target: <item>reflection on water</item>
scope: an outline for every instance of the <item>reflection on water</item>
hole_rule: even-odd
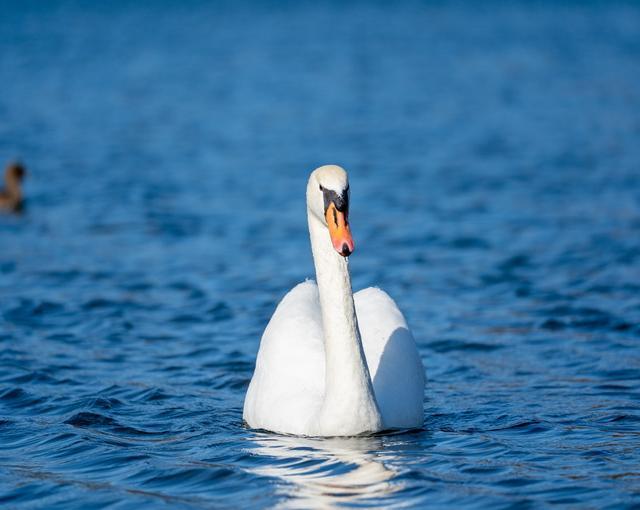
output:
[[[386,497],[402,489],[403,483],[393,480],[398,471],[392,467],[393,458],[391,454],[382,453],[382,438],[374,436],[368,437],[333,438],[323,439],[273,435],[267,434],[258,434],[253,438],[248,438],[251,444],[248,448],[248,452],[262,457],[263,462],[259,462],[257,466],[249,468],[254,474],[277,478],[284,482],[277,485],[277,490],[285,497],[282,506],[292,508],[324,508],[353,503],[362,503],[375,499],[378,503]]]

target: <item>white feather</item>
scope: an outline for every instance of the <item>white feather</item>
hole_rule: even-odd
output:
[[[283,433],[312,436],[348,436],[375,432],[385,429],[419,428],[423,422],[424,372],[413,337],[402,314],[392,299],[382,289],[370,288],[352,294],[347,261],[333,249],[323,211],[322,187],[342,192],[348,185],[345,170],[335,166],[324,166],[312,173],[307,188],[308,220],[318,286],[313,280],[299,284],[282,299],[263,334],[253,376],[245,399],[244,420],[252,427]]]
[[[308,422],[316,416],[323,402],[325,383],[325,359],[318,289],[314,281],[297,284],[280,302],[262,337],[254,374],[246,396],[244,408],[244,419],[251,427],[296,435],[308,435],[313,426]],[[402,314],[388,294],[377,288],[368,288],[355,293],[354,299],[366,360],[373,383],[374,391],[385,429],[404,429],[420,427],[423,423],[424,371],[414,340]]]

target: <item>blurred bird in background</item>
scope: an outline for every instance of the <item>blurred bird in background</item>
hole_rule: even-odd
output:
[[[23,203],[22,182],[26,174],[26,169],[20,162],[11,162],[6,165],[4,180],[5,180],[5,185],[3,189],[0,189],[0,209],[16,212],[22,209]]]

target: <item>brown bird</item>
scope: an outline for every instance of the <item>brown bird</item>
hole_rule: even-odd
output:
[[[21,183],[26,173],[25,167],[21,164],[17,162],[12,162],[7,165],[5,171],[5,188],[0,190],[0,209],[5,209],[13,211],[18,211],[21,209],[23,202],[23,196],[21,188]]]

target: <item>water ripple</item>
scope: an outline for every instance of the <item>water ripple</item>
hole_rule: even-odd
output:
[[[640,504],[640,273],[638,175],[640,120],[640,8],[632,3],[505,3],[482,7],[468,2],[288,3],[276,6],[260,1],[244,3],[12,3],[0,15],[0,150],[3,158],[22,157],[31,171],[25,187],[29,205],[21,215],[0,215],[0,506],[10,508],[329,508],[341,506],[407,508],[634,508]],[[352,195],[351,221],[358,249],[350,260],[354,289],[378,284],[397,300],[414,332],[428,376],[424,428],[410,433],[326,440],[280,436],[247,429],[242,422],[243,397],[251,377],[260,335],[283,293],[312,274],[304,205],[304,179],[312,167],[332,160],[350,170]]]

